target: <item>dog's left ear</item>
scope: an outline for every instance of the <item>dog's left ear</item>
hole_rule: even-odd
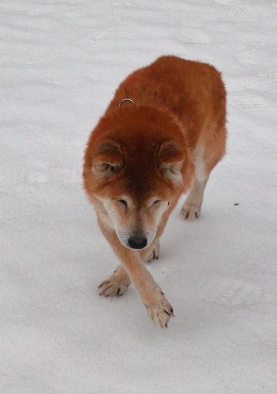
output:
[[[106,141],[99,146],[93,159],[92,169],[97,175],[101,177],[105,177],[116,174],[119,172],[123,164],[122,152],[119,145],[113,142]]]
[[[176,182],[182,181],[181,170],[185,159],[184,154],[178,147],[175,143],[164,143],[160,148],[158,155],[158,163],[160,171],[164,174],[164,176]]]

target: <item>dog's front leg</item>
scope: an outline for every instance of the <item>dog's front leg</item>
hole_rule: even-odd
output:
[[[106,297],[115,296],[122,296],[126,291],[128,287],[131,283],[131,281],[128,274],[121,264],[120,264],[109,278],[108,278],[99,285],[99,295],[105,295]],[[145,250],[139,252],[142,261],[150,262],[159,258],[159,240],[155,245],[155,246]]]
[[[111,277],[110,277],[99,286],[99,291],[100,295],[110,296],[123,294],[127,287],[130,283],[130,279],[138,292],[147,310],[149,316],[153,321],[156,324],[166,329],[170,317],[174,316],[172,307],[165,297],[163,293],[149,272],[145,267],[141,259],[137,250],[128,249],[121,244],[117,237],[115,232],[102,228],[103,233],[110,243],[121,262],[122,267],[118,268]]]
[[[103,296],[110,297],[116,296],[118,297],[124,294],[128,287],[131,283],[129,276],[123,266],[121,265],[117,267],[117,268],[110,277],[109,277],[101,283],[98,287],[100,296],[105,295]]]
[[[134,286],[140,295],[141,299],[147,310],[149,316],[153,321],[156,324],[165,329],[170,318],[173,315],[173,311],[172,307],[155,281],[150,273],[145,267],[139,255],[138,251],[128,249],[123,246],[119,245],[116,251],[117,254],[120,259],[123,266],[128,273]]]

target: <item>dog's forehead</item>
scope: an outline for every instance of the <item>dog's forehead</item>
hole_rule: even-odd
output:
[[[162,177],[157,165],[156,161],[142,158],[140,162],[135,162],[135,161],[127,163],[124,169],[124,178],[125,187],[128,192],[137,203],[144,202],[148,199],[153,197],[160,193],[162,181]],[[163,189],[165,186],[163,184]]]
[[[133,138],[129,138],[121,145],[121,149],[123,157],[123,164],[121,180],[124,184],[124,189],[136,199],[136,201],[147,199],[161,193],[161,190],[167,190],[167,183],[168,183],[160,171],[158,158],[161,145],[165,139],[153,138],[146,136],[146,138],[135,138],[138,136],[133,134]]]
[[[149,176],[153,176],[157,169],[158,147],[159,144],[156,142],[149,141],[145,140],[134,141],[136,140],[130,141],[129,144],[122,147],[123,160],[126,170],[139,177],[140,179],[144,174],[144,180]]]

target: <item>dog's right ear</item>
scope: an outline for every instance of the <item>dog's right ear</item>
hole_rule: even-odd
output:
[[[123,159],[122,152],[119,145],[113,142],[105,142],[100,145],[96,152],[95,156],[93,157],[92,170],[94,172],[99,176],[104,177],[115,174],[119,172],[123,165]]]
[[[166,177],[176,182],[182,181],[181,171],[185,158],[183,153],[174,142],[165,142],[160,148],[158,155],[158,161],[160,170],[164,175]]]

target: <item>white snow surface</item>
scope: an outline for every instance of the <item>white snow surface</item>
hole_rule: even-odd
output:
[[[0,123],[1,262],[0,279],[0,394],[169,394],[277,394],[277,273],[276,254],[277,222],[276,218],[277,78],[277,4],[275,0],[89,0],[1,0]],[[118,262],[98,227],[95,215],[83,192],[81,178],[83,153],[90,131],[104,111],[119,82],[132,71],[151,62],[164,53],[211,63],[221,71],[228,91],[228,153],[213,172],[206,190],[201,218],[192,223],[183,222],[179,214],[182,200],[172,215],[162,238],[160,259],[146,265],[173,305],[176,318],[171,320],[166,331],[151,323],[134,287],[130,287],[125,295],[117,299],[98,297],[98,284],[112,273]]]

